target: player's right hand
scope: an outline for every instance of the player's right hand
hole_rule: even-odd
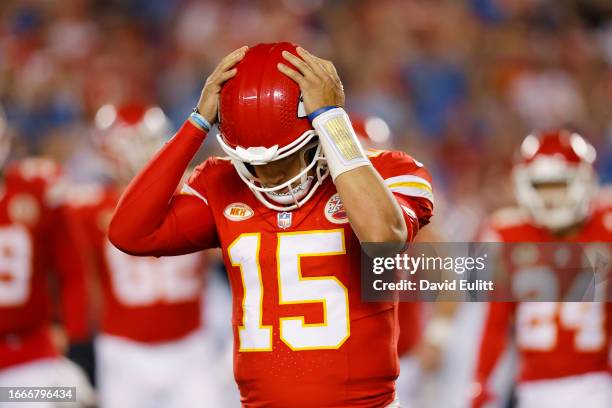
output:
[[[201,93],[197,106],[200,114],[213,125],[217,120],[218,99],[223,83],[236,75],[237,70],[234,66],[243,59],[249,46],[244,46],[235,50],[223,58],[212,73],[207,79]]]

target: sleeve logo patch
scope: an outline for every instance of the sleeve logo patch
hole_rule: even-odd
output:
[[[236,202],[228,205],[224,211],[224,216],[228,219],[232,221],[242,221],[250,218],[254,215],[254,211],[247,205],[243,203]]]
[[[340,197],[338,192],[330,197],[325,206],[324,211],[325,216],[330,223],[339,224],[343,224],[348,223],[348,217],[343,204]]]

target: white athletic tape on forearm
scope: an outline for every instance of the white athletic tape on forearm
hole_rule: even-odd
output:
[[[338,175],[361,166],[371,165],[353,129],[348,116],[342,108],[336,108],[327,111],[321,114],[314,119],[312,123],[319,136],[323,151],[327,161],[329,170],[334,181]]]

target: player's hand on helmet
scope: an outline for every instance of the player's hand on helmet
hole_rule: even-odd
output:
[[[344,106],[345,97],[343,87],[336,70],[332,62],[317,57],[300,47],[297,47],[297,52],[300,58],[287,51],[282,54],[289,64],[278,63],[278,69],[298,84],[303,96],[304,105],[307,115],[320,108],[333,105],[340,106]],[[290,65],[296,68],[291,68]]]
[[[237,71],[235,65],[243,59],[248,48],[246,45],[235,50],[223,58],[212,73],[207,79],[201,93],[197,106],[200,114],[212,124],[217,121],[218,99],[223,83],[236,75]]]

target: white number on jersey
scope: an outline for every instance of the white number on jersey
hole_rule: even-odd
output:
[[[519,304],[517,310],[517,332],[518,344],[522,349],[541,351],[551,351],[557,343],[558,328],[575,331],[574,340],[575,350],[587,352],[600,350],[605,344],[605,330],[604,326],[605,316],[605,302],[525,302]]]
[[[604,346],[605,336],[605,302],[523,302],[518,305],[517,312],[517,336],[519,346],[527,350],[548,351],[553,349],[557,343],[558,328],[575,331],[574,344],[576,350],[586,352],[599,350]],[[547,266],[536,266],[528,268],[524,268],[518,271],[513,285],[513,291],[518,298],[523,298],[530,295],[535,299],[543,299],[558,298],[560,290],[557,275]],[[577,296],[584,292],[593,275],[593,268],[597,263],[596,255],[603,250],[596,244],[591,244],[585,248],[586,257],[583,257],[584,272],[578,275],[572,283],[569,292]],[[596,285],[593,294],[596,299],[605,299],[606,286],[604,282]]]
[[[330,276],[312,277],[306,278],[302,276],[300,259],[303,257],[345,255],[345,243],[343,229],[325,231],[309,231],[285,233],[278,233],[277,260],[277,274],[280,304],[323,303],[324,319],[322,323],[310,324],[304,323],[304,316],[287,317],[279,319],[280,339],[293,350],[334,349],[339,348],[350,335],[348,295],[347,289],[336,277]],[[232,265],[240,267],[242,282],[244,291],[243,304],[243,322],[239,329],[240,351],[270,351],[272,347],[272,327],[262,325],[262,305],[265,294],[261,278],[262,274],[259,261],[261,236],[256,234],[241,234],[228,248],[228,254]]]
[[[30,295],[32,271],[32,243],[28,232],[24,227],[17,225],[0,228],[0,307],[15,307],[23,305],[28,299]]]
[[[129,306],[145,306],[162,301],[170,303],[176,303],[195,299],[202,293],[202,272],[200,268],[199,255],[195,254],[163,258],[145,257],[134,257],[120,251],[107,241],[105,246],[106,258],[109,270],[112,287],[116,297],[122,303]]]

